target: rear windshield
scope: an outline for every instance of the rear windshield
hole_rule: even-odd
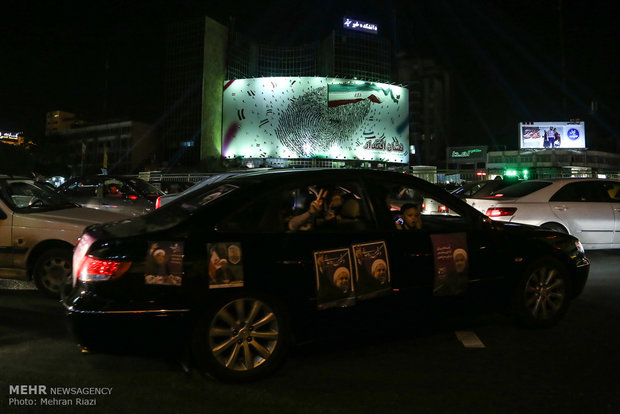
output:
[[[186,197],[182,203],[181,208],[187,211],[193,211],[198,209],[205,205],[206,205],[221,197],[222,197],[240,188],[231,184],[224,184],[222,185],[216,186],[204,192],[201,192],[193,197]]]
[[[139,192],[144,195],[152,194],[163,195],[163,192],[155,187],[151,184],[141,179],[130,178],[126,180]]]
[[[513,198],[522,197],[528,195],[545,187],[551,184],[551,182],[545,181],[525,181],[504,188],[491,193],[491,196],[499,196],[500,194],[504,197],[508,197]]]

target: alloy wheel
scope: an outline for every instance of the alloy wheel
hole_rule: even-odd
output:
[[[554,318],[562,308],[566,299],[566,284],[559,270],[554,267],[537,267],[530,275],[526,283],[524,292],[525,306],[526,310],[534,319],[541,320],[546,320]]]
[[[219,309],[213,318],[208,332],[210,349],[214,357],[223,367],[236,371],[249,371],[262,365],[269,360],[277,346],[280,335],[278,320],[273,310],[266,304],[258,299],[244,298],[239,298],[228,303]]]

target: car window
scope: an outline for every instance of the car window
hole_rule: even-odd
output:
[[[523,197],[550,185],[551,185],[551,181],[522,181],[524,182],[517,183],[493,192],[489,196],[498,196],[501,194],[502,197],[512,198]]]
[[[97,193],[100,183],[94,180],[88,179],[79,179],[71,182],[62,187],[61,192],[63,194],[70,197],[97,197]]]
[[[111,199],[116,198],[120,198],[127,197],[131,195],[136,195],[134,190],[128,185],[123,181],[116,179],[105,179],[103,182],[103,197]]]
[[[163,192],[148,182],[141,179],[133,178],[128,178],[126,181],[136,190],[140,193],[144,195],[148,195],[152,194],[163,195]]]
[[[28,180],[12,179],[14,180],[6,180],[0,187],[0,193],[3,199],[13,210],[24,213],[36,212],[75,207],[75,205],[63,196],[57,193],[44,184]]]
[[[611,201],[609,194],[604,182],[596,181],[584,181],[582,182],[574,182],[566,184],[551,197],[549,201],[556,202],[602,202]]]
[[[258,199],[253,201],[219,222],[217,226],[219,231],[246,232],[260,231],[265,232],[299,232],[306,231],[315,232],[319,231],[332,232],[354,232],[363,231],[372,227],[373,223],[370,218],[369,209],[359,187],[353,183],[332,183],[319,182],[299,185],[277,190]]]
[[[459,213],[459,208],[447,203],[437,194],[429,192],[414,186],[398,184],[384,181],[381,185],[381,192],[385,199],[384,203],[379,205],[379,209],[384,207],[389,216],[391,221],[390,229],[395,230],[414,230],[443,231],[458,223],[463,223],[467,220]],[[378,214],[383,214],[379,210]]]
[[[605,190],[608,194],[611,200],[611,201],[616,202],[620,201],[620,182],[610,181],[606,181],[602,183]]]

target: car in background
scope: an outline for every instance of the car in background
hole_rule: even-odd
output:
[[[620,180],[588,178],[567,178],[565,179],[540,179],[524,181],[502,189],[484,198],[467,198],[467,203],[495,220],[507,222],[529,224],[571,234],[579,238],[585,249],[599,249],[620,248]]]
[[[50,296],[58,297],[63,284],[71,274],[73,249],[79,237],[87,225],[121,219],[125,217],[114,214],[81,207],[55,192],[44,183],[25,178],[0,175],[0,278],[27,280],[33,280],[40,291]]]
[[[350,329],[346,321],[353,317],[361,327],[369,317],[386,318],[410,311],[403,319],[407,326],[416,326],[411,318],[433,314],[433,309],[457,303],[498,304],[509,309],[521,324],[534,327],[552,326],[563,317],[571,300],[582,293],[590,265],[576,237],[529,226],[495,222],[440,188],[419,178],[396,172],[349,169],[296,169],[236,174],[188,192],[154,212],[119,223],[89,226],[75,249],[72,287],[63,300],[70,325],[78,343],[87,348],[104,351],[110,347],[124,347],[128,337],[144,341],[146,347],[174,339],[192,355],[188,359],[208,376],[226,381],[252,381],[273,372],[284,361],[293,339],[303,342],[317,338],[313,335],[322,328]],[[422,201],[446,207],[444,214],[424,214],[420,230],[399,231],[391,206]]]
[[[450,192],[461,199],[470,198],[481,198],[489,196],[492,193],[513,184],[517,183],[517,180],[497,179],[492,180],[485,180],[468,182]]]
[[[158,197],[165,193],[142,179],[131,177],[100,175],[99,176],[75,177],[68,180],[58,188],[58,192],[72,201],[85,207],[134,216],[145,214],[155,209],[155,203]]]

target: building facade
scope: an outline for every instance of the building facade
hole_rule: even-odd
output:
[[[151,125],[134,121],[111,121],[99,123],[87,123],[83,121],[76,120],[75,115],[69,114],[71,120],[63,121],[61,116],[57,125],[65,125],[72,124],[72,127],[55,130],[49,129],[42,147],[50,149],[50,158],[55,157],[61,159],[63,164],[68,166],[70,175],[99,174],[106,171],[117,174],[124,174],[135,173],[149,165],[153,157],[153,150],[158,140],[154,129]],[[62,111],[55,111],[50,114],[63,113]],[[57,117],[52,117],[48,115],[48,119]]]
[[[225,25],[207,17],[181,23],[170,27],[167,46],[166,97],[166,115],[162,123],[162,140],[159,155],[163,168],[178,169],[197,167],[206,170],[220,167],[223,159],[222,142],[226,140],[226,131],[222,130],[223,106],[222,87],[227,81],[275,77],[286,78],[321,77],[394,84],[398,77],[394,67],[395,58],[390,40],[379,32],[349,30],[343,21],[342,27],[336,27],[321,39],[294,46],[280,46],[262,43],[235,30],[234,24]],[[343,162],[339,160],[335,164],[328,160],[314,158],[286,159],[275,157],[269,161],[274,165],[342,166]],[[251,158],[245,161],[253,165],[265,165],[265,160]]]

